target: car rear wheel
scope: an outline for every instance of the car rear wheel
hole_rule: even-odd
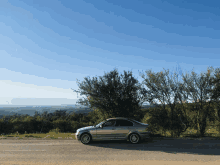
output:
[[[140,138],[138,134],[134,133],[130,135],[129,138],[130,143],[135,144],[139,143],[141,139]]]
[[[80,138],[80,141],[84,144],[89,144],[91,141],[91,136],[89,134],[85,133],[86,134],[82,134]]]

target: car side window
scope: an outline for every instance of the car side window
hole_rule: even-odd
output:
[[[133,123],[127,120],[116,120],[116,126],[133,126]]]
[[[103,126],[106,127],[115,126],[115,120],[112,120],[105,122]]]

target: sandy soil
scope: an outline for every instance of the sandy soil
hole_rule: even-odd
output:
[[[5,165],[57,165],[55,164],[62,165],[71,165],[75,164],[80,165],[148,165],[146,164],[155,165],[219,165],[220,161],[200,162],[202,161],[184,161],[186,162],[180,161],[158,161],[140,160],[132,160],[128,161],[99,161],[81,162],[63,161],[46,163],[38,162],[34,162],[28,161],[30,162],[22,161],[4,161],[0,163],[0,164]]]

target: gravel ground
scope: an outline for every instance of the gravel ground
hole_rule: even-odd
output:
[[[148,163],[165,165],[177,163],[190,165],[191,164],[220,164],[220,140],[212,140],[208,138],[192,140],[189,139],[155,138],[150,139],[140,144],[130,144],[125,141],[108,141],[94,142],[88,145],[84,145],[76,140],[66,139],[22,139],[8,138],[0,140],[0,164],[8,165],[9,164],[16,164],[20,165],[33,164],[43,165],[50,164],[78,164],[82,165],[87,164],[94,164],[98,165],[111,164],[117,165],[122,164],[144,164]]]

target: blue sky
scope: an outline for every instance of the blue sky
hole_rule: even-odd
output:
[[[155,72],[161,71],[165,69],[175,70],[178,65],[184,72],[191,72],[193,68],[198,73],[205,72],[208,66],[219,67],[220,61],[220,1],[190,0],[171,0],[167,1],[163,0],[123,0],[119,1],[113,0],[101,0],[97,1],[83,0],[66,1],[50,0],[45,1],[43,0],[0,0],[0,72],[1,76],[0,81],[0,104],[30,104],[41,105],[52,104],[56,105],[61,104],[74,104],[77,98],[76,94],[72,92],[71,88],[78,89],[76,79],[82,81],[84,77],[103,76],[104,72],[108,72],[116,68],[123,74],[123,70],[132,71],[134,76],[141,82],[142,80],[138,71],[143,71],[151,69]]]

